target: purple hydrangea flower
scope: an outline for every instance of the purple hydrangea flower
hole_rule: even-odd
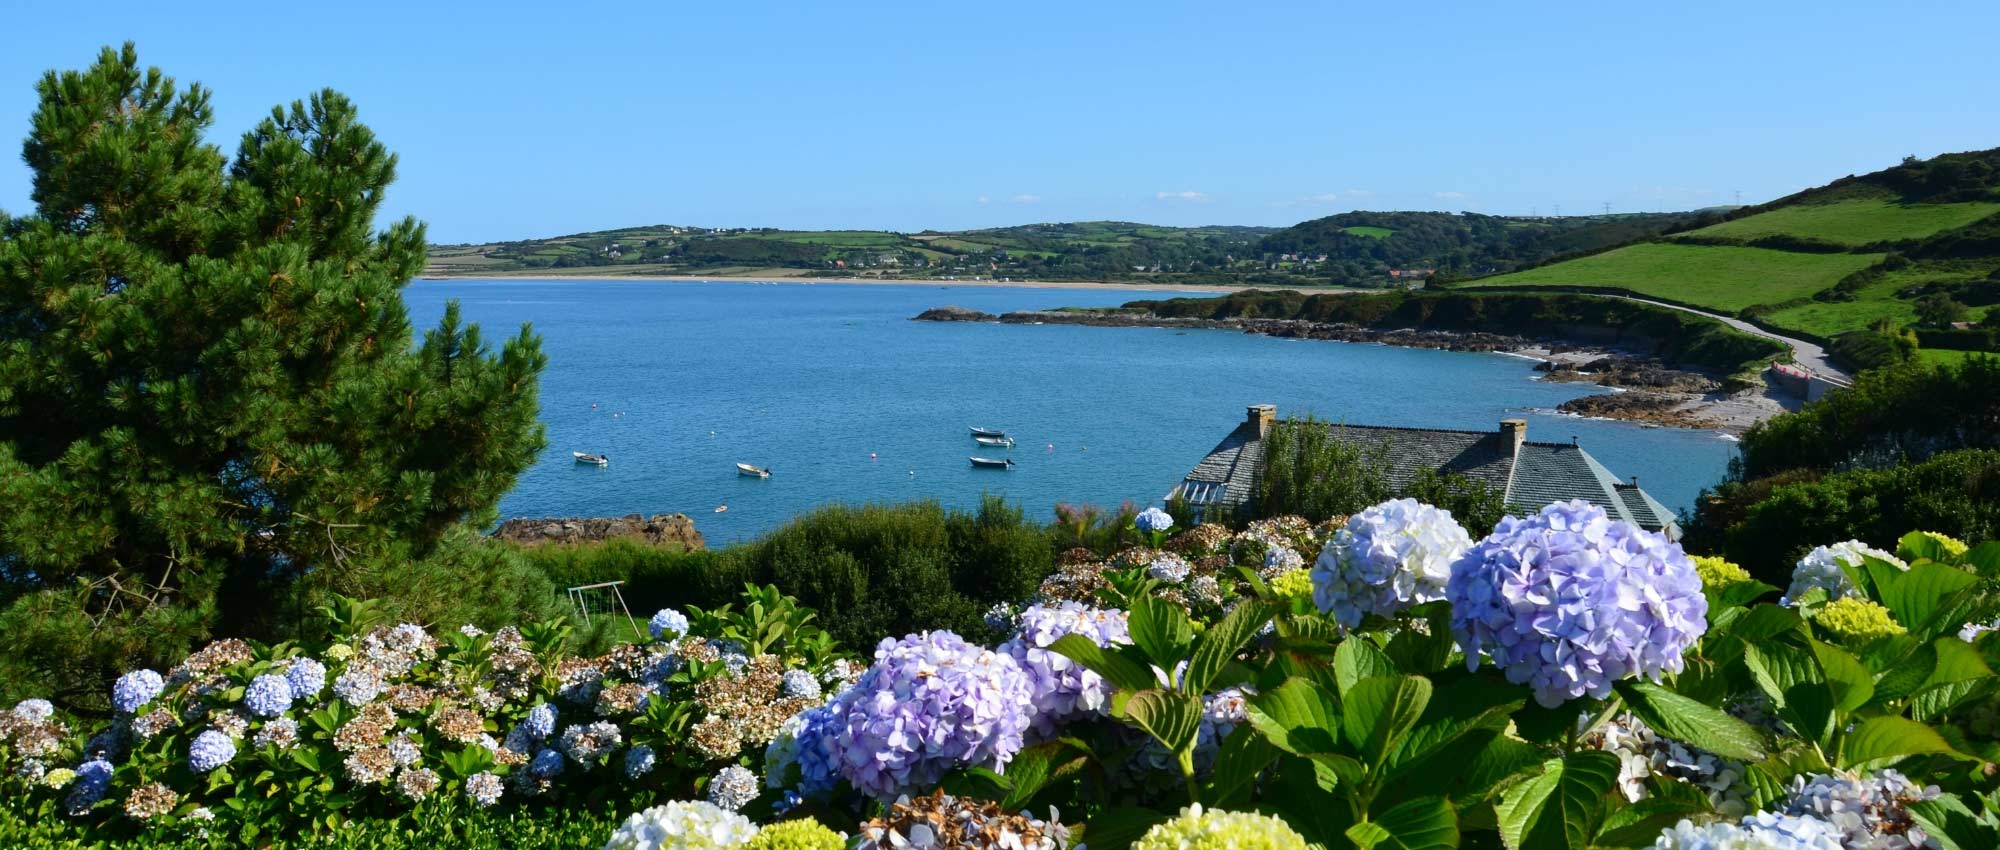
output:
[[[133,714],[159,696],[164,689],[164,679],[156,672],[148,668],[127,672],[115,681],[112,690],[112,704],[117,711],[128,714]]]
[[[285,677],[295,699],[313,699],[325,688],[327,671],[324,665],[314,659],[306,657],[292,659],[286,670]]]
[[[189,768],[198,773],[207,773],[231,761],[236,756],[236,746],[234,740],[221,731],[212,729],[201,732],[189,746]]]
[[[252,715],[262,718],[273,718],[283,713],[291,707],[293,696],[292,687],[285,676],[266,674],[255,677],[245,689],[243,705]]]
[[[1380,503],[1355,514],[1321,551],[1312,569],[1313,595],[1317,606],[1347,628],[1357,627],[1368,614],[1391,616],[1412,606],[1444,598],[1453,563],[1473,545],[1470,536],[1447,511],[1407,498]]]
[[[799,737],[801,772],[811,774],[824,756],[857,790],[881,799],[891,799],[912,789],[932,787],[950,770],[971,765],[1001,769],[1020,748],[1030,722],[1034,693],[1028,676],[1011,657],[975,646],[946,630],[884,640],[876,649],[875,663],[831,704],[839,710],[818,713]]]
[[[544,702],[533,707],[522,722],[522,728],[533,738],[538,740],[546,738],[553,733],[557,719],[556,709]]]
[[[1127,613],[1121,610],[1099,610],[1071,601],[1030,606],[1020,615],[1021,631],[997,650],[1011,657],[1027,673],[1032,691],[1032,730],[1038,738],[1053,736],[1059,726],[1076,719],[1103,714],[1115,689],[1095,673],[1048,647],[1066,634],[1080,634],[1102,647],[1131,643]]]
[[[1528,519],[1508,517],[1453,565],[1446,592],[1452,606],[1452,631],[1473,670],[1485,654],[1515,684],[1529,684],[1538,703],[1549,708],[1582,696],[1607,697],[1615,681],[1638,675],[1654,678],[1683,669],[1682,652],[1706,630],[1707,605],[1696,570],[1679,545],[1630,524],[1610,520],[1602,508],[1580,501],[1552,504]]]
[[[1170,514],[1156,507],[1149,507],[1135,517],[1135,527],[1141,532],[1150,534],[1166,532],[1174,526],[1174,522]]]
[[[649,619],[649,629],[653,637],[657,640],[671,639],[687,633],[690,626],[688,618],[682,613],[674,609],[669,608],[660,610]]]

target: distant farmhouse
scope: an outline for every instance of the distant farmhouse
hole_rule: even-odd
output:
[[[1491,432],[1313,423],[1329,429],[1334,438],[1367,449],[1384,448],[1391,485],[1401,488],[1423,469],[1464,475],[1502,493],[1510,513],[1530,514],[1553,502],[1580,499],[1603,507],[1610,516],[1677,539],[1681,534],[1673,512],[1639,488],[1637,479],[1621,480],[1576,443],[1529,442],[1525,419],[1505,419]],[[1198,514],[1218,507],[1234,511],[1252,501],[1264,466],[1266,441],[1277,422],[1275,405],[1250,405],[1246,419],[1224,438],[1167,496],[1182,499]],[[1468,529],[1479,537],[1487,529]]]

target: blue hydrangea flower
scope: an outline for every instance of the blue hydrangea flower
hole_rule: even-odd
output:
[[[291,707],[293,696],[292,688],[285,676],[266,674],[255,677],[245,689],[243,704],[252,715],[262,718],[273,718],[283,713]]]
[[[285,677],[295,699],[309,700],[318,696],[325,687],[327,671],[324,665],[314,659],[306,657],[292,659],[286,670]]]
[[[550,748],[544,748],[536,753],[529,765],[529,772],[538,778],[550,778],[562,772],[565,764],[563,755],[557,750]]]
[[[1489,656],[1510,682],[1530,685],[1539,704],[1552,708],[1579,696],[1608,697],[1615,681],[1641,675],[1657,680],[1662,674],[1682,670],[1682,652],[1706,630],[1707,605],[1696,569],[1679,545],[1628,523],[1612,521],[1601,508],[1578,500],[1550,505],[1530,518],[1505,517],[1492,533],[1454,563],[1446,591],[1452,607],[1452,631],[1472,670]]]
[[[1011,657],[975,646],[944,630],[885,640],[876,648],[874,664],[833,702],[840,710],[818,713],[799,737],[801,773],[810,774],[824,757],[857,789],[884,801],[917,789],[933,787],[949,770],[975,765],[1000,770],[1020,748],[1030,721],[1034,692],[1027,675]]]
[[[822,688],[816,677],[808,671],[801,669],[789,669],[783,675],[781,681],[782,694],[787,698],[817,700],[822,696]]]
[[[93,759],[80,764],[76,769],[76,776],[72,781],[66,803],[66,809],[71,816],[81,816],[102,799],[109,787],[114,770],[110,762],[102,759]]]
[[[112,690],[112,702],[115,709],[121,713],[133,714],[159,696],[164,689],[164,679],[156,672],[148,668],[127,672],[115,681]]]
[[[1071,601],[1032,605],[1020,614],[1021,631],[997,650],[1010,656],[1029,677],[1033,704],[1032,729],[1038,738],[1051,737],[1063,723],[1103,714],[1114,689],[1095,673],[1048,647],[1067,634],[1080,634],[1102,647],[1131,643],[1127,613],[1118,609],[1100,610]]]
[[[1174,526],[1174,522],[1170,514],[1156,507],[1149,507],[1135,517],[1135,525],[1138,531],[1150,534],[1165,532],[1169,530]]]
[[[1167,583],[1178,584],[1185,582],[1192,574],[1193,566],[1185,558],[1173,553],[1163,552],[1157,554],[1148,566],[1147,573],[1150,578]]]
[[[656,640],[666,640],[686,634],[689,628],[689,620],[684,614],[674,609],[668,608],[660,610],[649,619],[649,628],[652,635]]]
[[[51,702],[45,699],[31,698],[20,701],[12,710],[12,714],[18,719],[30,723],[40,723],[51,718],[54,713],[54,708]]]
[[[759,796],[760,784],[755,774],[740,765],[731,764],[723,768],[710,779],[707,790],[708,802],[721,808],[736,812]]]
[[[546,738],[553,733],[557,719],[557,713],[554,707],[544,702],[533,707],[522,722],[522,728],[533,738],[538,740]]]
[[[1908,565],[1890,553],[1868,547],[1859,540],[1849,540],[1829,545],[1816,547],[1795,565],[1792,580],[1780,604],[1795,605],[1806,592],[1815,587],[1823,589],[1830,601],[1859,594],[1847,573],[1845,568],[1861,568],[1867,558],[1880,559],[1902,569],[1908,569]]]
[[[805,796],[822,797],[840,782],[839,754],[833,736],[843,725],[839,720],[845,711],[837,700],[809,709],[787,719],[767,747],[765,757],[766,782],[780,782],[794,764],[799,768],[798,788]]]
[[[236,754],[235,741],[223,732],[211,729],[204,731],[191,742],[188,753],[190,769],[198,773],[207,773],[233,760]]]
[[[1318,607],[1349,629],[1358,626],[1367,615],[1392,616],[1412,606],[1444,598],[1453,563],[1472,546],[1472,539],[1447,511],[1407,498],[1380,503],[1353,515],[1324,547],[1312,568],[1313,598]]]
[[[351,706],[359,707],[373,701],[379,694],[383,686],[382,679],[371,670],[364,667],[349,667],[333,683],[333,693],[341,700]]]
[[[1760,812],[1737,823],[1717,822],[1697,825],[1688,819],[1660,833],[1653,846],[1657,850],[1844,850],[1840,832],[1825,822],[1815,818]]]
[[[636,744],[626,752],[623,762],[623,769],[628,778],[636,780],[652,771],[656,764],[656,754],[652,748],[643,744]]]

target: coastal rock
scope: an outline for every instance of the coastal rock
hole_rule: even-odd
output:
[[[1691,401],[1699,401],[1699,397],[1680,393],[1661,393],[1642,391],[1629,391],[1623,393],[1585,396],[1564,402],[1556,408],[1561,412],[1590,417],[1607,418],[1685,428],[1714,428],[1717,423],[1701,416],[1687,407]]]
[[[623,517],[601,518],[588,517],[566,518],[515,518],[503,522],[492,534],[493,538],[526,546],[554,543],[602,542],[615,539],[630,539],[656,546],[668,546],[687,551],[702,550],[706,543],[690,517],[683,514],[666,514],[647,517],[635,513]]]
[[[1668,392],[1702,394],[1721,389],[1721,383],[1710,376],[1695,372],[1668,368],[1655,360],[1624,355],[1614,355],[1594,359],[1584,363],[1563,362],[1544,362],[1535,368],[1548,373],[1545,380],[1595,383],[1601,386],[1644,389]]]
[[[912,318],[916,321],[962,322],[990,322],[997,321],[998,317],[981,311],[955,306],[942,306],[929,309]]]

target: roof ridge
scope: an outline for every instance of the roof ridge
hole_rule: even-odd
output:
[[[1479,430],[1454,429],[1391,425],[1366,425],[1314,420],[1313,424],[1328,427],[1376,430],[1390,430],[1477,435],[1484,436],[1497,436],[1501,433],[1497,429],[1489,431]],[[1296,418],[1282,420],[1289,424],[1302,424]]]

